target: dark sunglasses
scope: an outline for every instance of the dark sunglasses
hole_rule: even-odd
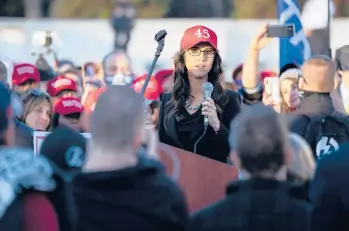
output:
[[[337,67],[336,68],[338,72],[338,70],[341,71],[349,71],[349,65],[342,65],[341,63],[337,62]]]

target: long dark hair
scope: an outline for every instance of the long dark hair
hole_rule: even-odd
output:
[[[169,118],[173,116],[180,120],[181,116],[178,112],[183,105],[185,105],[186,100],[190,97],[190,86],[189,82],[187,69],[185,65],[184,57],[183,53],[179,53],[174,60],[175,69],[173,75],[174,82],[171,100],[166,104],[169,108],[169,113],[166,113],[165,120],[165,126],[168,122]],[[216,54],[213,62],[212,67],[208,74],[208,80],[214,87],[212,98],[216,105],[217,110],[220,116],[222,113],[222,109],[226,104],[228,100],[227,96],[224,93],[224,89],[221,84],[223,71],[222,62],[220,56]]]

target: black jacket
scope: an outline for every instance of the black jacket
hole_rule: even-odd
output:
[[[32,129],[23,123],[17,120],[15,120],[15,142],[16,146],[24,148],[29,148],[33,149],[34,148],[33,141],[33,129]]]
[[[277,231],[309,231],[311,208],[310,203],[302,196],[306,195],[302,189],[285,182],[281,182],[274,180],[257,178],[247,181],[239,181],[228,186],[226,198],[213,205],[210,206],[194,215],[191,221],[190,231],[226,231],[230,230],[239,231],[252,231],[256,230]]]
[[[317,231],[334,231],[332,230],[340,231],[349,230],[349,183],[349,154],[348,156],[349,148],[349,144],[343,144],[339,151],[327,155],[318,161],[317,168],[314,179],[310,186],[310,197],[313,202],[314,206],[312,217],[312,230]]]
[[[188,219],[188,215],[184,197],[181,191],[175,183],[165,175],[162,167],[159,163],[141,156],[137,166],[117,171],[112,171],[88,173],[83,173],[77,176],[73,182],[74,199],[76,206],[79,219],[78,226],[78,230],[85,231],[112,231],[116,230],[120,231],[124,230],[131,231],[182,231],[186,230]]]
[[[305,92],[304,97],[301,104],[299,108],[298,108],[293,112],[289,114],[287,120],[291,131],[298,134],[304,138],[309,121],[309,119],[301,115],[306,115],[310,117],[315,115],[316,116],[327,116],[331,114],[334,110],[333,102],[331,98],[329,93],[317,93]]]
[[[242,101],[245,105],[252,105],[263,102],[262,101],[263,95],[263,88],[259,86],[256,92],[252,94],[248,93],[247,92],[245,88],[241,88],[239,91],[240,95],[241,95]]]
[[[211,126],[209,126],[205,135],[197,145],[197,154],[214,159],[221,162],[226,163],[230,150],[228,140],[231,122],[240,111],[240,99],[238,93],[231,91],[225,91],[226,96],[228,97],[228,101],[224,108],[222,108],[222,116],[218,115],[221,122],[220,129],[216,135]],[[193,136],[194,138],[189,146],[183,144],[179,139],[177,131],[178,131],[177,123],[178,123],[174,115],[166,122],[166,116],[170,110],[170,106],[168,103],[172,96],[172,92],[164,95],[163,99],[161,103],[159,112],[158,129],[160,142],[182,149],[192,152],[194,152],[194,144],[204,132],[204,118],[202,114],[198,121],[193,128]]]

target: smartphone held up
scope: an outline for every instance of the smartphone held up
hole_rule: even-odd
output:
[[[281,101],[280,90],[279,82],[279,78],[277,77],[266,77],[264,80],[265,92],[268,97],[272,97],[271,98],[274,103],[277,103]]]
[[[267,30],[267,37],[270,37],[285,38],[294,36],[295,32],[295,29],[294,24],[287,24],[285,25],[268,25]]]

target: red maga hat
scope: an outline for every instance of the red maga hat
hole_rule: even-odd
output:
[[[156,100],[159,98],[161,91],[158,81],[152,76],[149,81],[147,87],[145,91],[144,97],[149,100]],[[140,93],[144,84],[146,77],[146,75],[141,76],[133,81],[133,89],[138,93]]]
[[[75,113],[82,113],[84,110],[84,108],[82,104],[81,103],[80,99],[79,99],[75,97],[63,97],[65,98],[61,98],[56,104],[54,109],[54,113],[62,115],[67,115]]]
[[[216,50],[218,53],[218,40],[217,36],[215,32],[209,28],[201,25],[199,25],[189,28],[185,31],[180,43],[180,52],[182,52],[202,42],[206,42],[212,45]]]
[[[61,92],[65,90],[70,90],[76,92],[77,92],[77,85],[75,81],[71,79],[61,75],[54,79],[50,80],[47,85],[47,92],[51,97],[55,97],[56,96]]]
[[[29,80],[33,80],[35,82],[40,82],[40,75],[37,67],[31,64],[27,63],[23,63],[21,64],[16,64],[14,67],[12,77],[12,84],[18,86],[25,82]]]

